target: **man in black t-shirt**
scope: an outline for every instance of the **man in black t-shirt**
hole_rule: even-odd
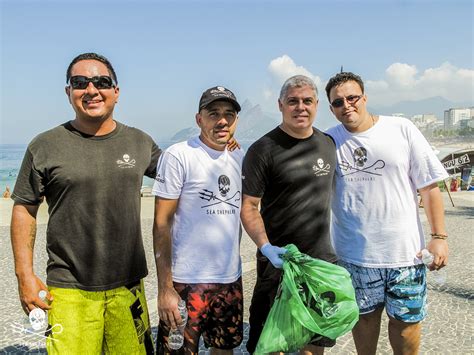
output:
[[[336,258],[330,242],[330,211],[333,179],[335,166],[335,145],[332,139],[312,126],[316,115],[318,103],[317,89],[313,81],[306,76],[298,75],[290,78],[283,84],[278,102],[282,117],[282,123],[276,128],[262,137],[249,148],[243,163],[243,199],[241,215],[242,222],[247,232],[259,249],[257,253],[257,279],[250,308],[250,331],[247,346],[248,351],[253,353],[268,314],[274,300],[280,279],[283,262],[281,256],[286,250],[282,247],[290,243],[295,244],[302,253],[330,262],[335,262]],[[309,353],[320,354],[324,353],[324,347],[333,346],[335,341],[322,337],[303,348]]]
[[[140,224],[140,189],[144,175],[154,178],[160,150],[150,136],[139,130],[117,122],[113,117],[114,108],[119,96],[117,77],[111,63],[103,56],[93,53],[84,53],[73,59],[66,73],[67,85],[65,90],[75,114],[74,119],[37,136],[28,146],[12,196],[15,202],[12,213],[11,236],[20,300],[26,314],[37,307],[48,311],[47,349],[49,354],[88,354],[115,353],[138,354],[153,353],[153,344],[142,279],[148,274]],[[36,234],[36,216],[39,206],[46,198],[49,215],[47,231],[48,268],[46,286],[33,270],[33,251]],[[48,303],[39,297],[40,291],[46,291]]]

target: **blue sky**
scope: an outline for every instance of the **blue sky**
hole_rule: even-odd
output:
[[[473,5],[472,0],[433,1],[409,0],[389,1],[376,0],[278,1],[119,1],[47,1],[1,0],[1,143],[27,143],[38,133],[75,117],[64,93],[66,69],[73,57],[83,52],[95,51],[109,57],[117,72],[121,94],[114,118],[145,130],[159,142],[167,139],[180,129],[194,125],[194,116],[201,93],[210,86],[223,85],[234,91],[240,101],[247,99],[277,116],[277,95],[283,80],[296,73],[304,73],[314,78],[320,90],[320,110],[315,125],[323,130],[336,123],[327,109],[324,87],[326,81],[344,65],[344,69],[360,74],[365,81],[370,106],[382,107],[404,100],[416,100],[440,95],[454,102],[474,102]]]

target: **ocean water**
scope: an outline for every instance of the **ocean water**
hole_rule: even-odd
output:
[[[27,148],[27,144],[0,144],[0,192],[3,193],[8,185],[12,193],[23,158]],[[154,180],[144,176],[143,182],[143,186],[152,187]],[[161,149],[165,149],[171,145],[171,142],[164,142],[162,143],[158,143]]]
[[[9,187],[12,193],[13,190],[24,155],[27,148],[27,144],[0,144],[0,193],[4,192],[7,186]],[[163,151],[175,142],[169,141],[157,141],[158,144]],[[152,187],[154,180],[144,176],[143,181],[143,187]],[[246,151],[252,142],[243,141],[242,144],[243,149]]]
[[[26,144],[0,144],[0,190],[2,194],[8,186],[12,192],[23,158],[24,154],[26,150],[27,146]]]
[[[15,184],[15,183],[27,146],[26,144],[0,144],[0,192],[3,193],[8,185],[12,192]],[[445,147],[434,148],[438,151],[437,157],[441,159],[451,152],[461,148]],[[143,182],[143,186],[150,187],[153,185],[153,179],[144,176]],[[167,141],[158,142],[161,149],[165,149],[174,143],[173,142]],[[242,142],[242,145],[245,151],[246,151],[252,142]]]

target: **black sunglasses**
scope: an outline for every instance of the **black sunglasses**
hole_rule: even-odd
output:
[[[74,89],[86,89],[90,82],[92,82],[94,86],[98,89],[110,89],[116,86],[115,82],[111,77],[107,76],[96,76],[91,78],[81,75],[76,76],[72,76],[69,80],[70,86]]]
[[[362,95],[351,95],[344,98],[338,98],[331,102],[331,106],[335,108],[339,108],[343,106],[344,106],[344,100],[346,100],[351,105],[356,103],[364,96]]]

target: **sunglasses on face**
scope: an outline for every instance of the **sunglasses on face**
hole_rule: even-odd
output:
[[[77,76],[72,76],[69,81],[70,85],[73,89],[86,89],[90,82],[98,89],[110,89],[115,87],[115,82],[111,77],[107,76],[97,76],[90,78],[85,76],[79,75]]]
[[[344,98],[338,98],[331,102],[331,106],[335,108],[339,108],[344,106],[344,101],[346,101],[350,104],[352,105],[358,102],[363,96],[364,95],[351,95]]]

